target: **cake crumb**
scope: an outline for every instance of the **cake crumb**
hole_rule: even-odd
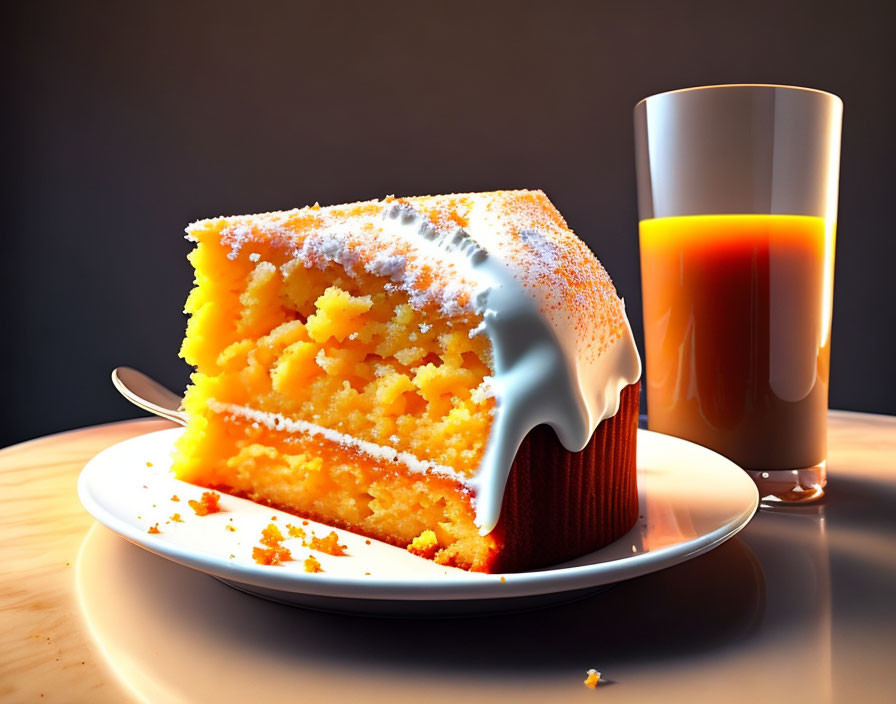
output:
[[[506,578],[505,576],[501,576],[500,581],[502,583],[506,583]]]
[[[305,531],[301,528],[291,524],[286,524],[286,528],[288,533],[291,538],[298,538],[304,540],[306,536]]]
[[[420,535],[413,539],[411,543],[407,546],[407,550],[411,553],[427,559],[432,559],[439,550],[439,546],[437,538],[434,531],[428,529],[423,531]]]
[[[312,537],[308,546],[313,549],[318,550],[327,554],[335,556],[341,556],[345,555],[345,550],[346,546],[338,544],[338,535],[332,530],[326,537],[322,538],[315,536]]]
[[[279,545],[275,547],[254,547],[252,555],[255,562],[262,565],[275,566],[280,565],[284,562],[293,560],[289,549]]]
[[[596,688],[601,677],[601,673],[593,669],[589,669],[586,673],[588,678],[584,681],[584,685],[592,689]]]
[[[173,494],[170,500],[173,502],[180,502],[180,498],[175,494]]]
[[[225,527],[226,530],[232,532],[236,532],[236,528],[232,525],[230,524],[226,524]]]
[[[161,532],[158,527],[158,521],[157,523],[149,528],[147,532],[150,534],[160,534]]]
[[[146,467],[150,468],[154,466],[152,462],[148,461],[146,461]]]
[[[198,516],[205,516],[210,514],[219,512],[222,510],[219,503],[220,496],[218,493],[209,491],[203,493],[199,501],[191,499],[187,502]]]
[[[369,545],[371,544],[371,540],[367,539],[365,540],[365,544]]]
[[[313,556],[309,556],[304,562],[304,568],[306,572],[311,573],[319,573],[324,571],[321,566],[319,561]]]
[[[279,546],[284,539],[283,535],[279,528],[272,524],[270,524],[262,530],[262,536],[259,542],[270,547],[274,547]]]
[[[264,547],[253,547],[253,558],[256,563],[264,565],[280,565],[284,562],[293,560],[292,555],[290,550],[281,544],[284,539],[284,537],[278,527],[270,523],[267,527],[262,530],[262,535],[260,541]]]
[[[170,520],[174,522],[183,522],[183,521],[180,514],[179,513],[175,513],[170,516]]]

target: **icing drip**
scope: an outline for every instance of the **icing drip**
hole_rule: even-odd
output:
[[[481,288],[472,299],[475,309],[484,319],[478,331],[488,335],[493,347],[494,376],[489,385],[497,403],[487,450],[471,485],[476,493],[476,523],[483,535],[492,531],[498,522],[506,482],[519,446],[531,429],[543,423],[552,426],[565,449],[578,452],[586,446],[598,424],[617,413],[622,389],[640,378],[641,363],[626,316],[623,334],[599,356],[585,354],[578,348],[572,324],[559,316],[547,317],[537,291],[523,286],[510,263],[494,254],[501,248],[489,248],[490,234],[497,229],[484,204],[475,204],[464,235],[430,241],[434,244],[477,243],[454,250],[470,258],[473,276]],[[422,213],[410,218],[407,206],[401,209],[400,230],[395,228],[395,214],[387,208],[384,219],[393,221],[389,231],[397,236],[412,237],[421,230]],[[543,250],[554,246],[536,231],[527,230],[521,236]],[[548,262],[546,269],[553,275],[555,271]]]

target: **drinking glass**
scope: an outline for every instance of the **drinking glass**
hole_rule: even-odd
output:
[[[826,480],[826,427],[842,102],[837,96],[817,90],[777,85],[725,85],[686,89],[654,95],[638,103],[634,111],[649,428],[700,443],[728,457],[751,474],[765,501],[802,502],[822,497]]]

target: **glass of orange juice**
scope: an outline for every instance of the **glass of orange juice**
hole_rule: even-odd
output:
[[[730,458],[751,474],[765,502],[806,502],[822,497],[826,481],[826,427],[842,101],[832,94],[804,88],[770,85],[721,85],[672,91],[645,98],[634,109],[649,428],[700,443]]]

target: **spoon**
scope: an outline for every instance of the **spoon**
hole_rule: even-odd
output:
[[[137,370],[129,367],[119,367],[114,369],[111,375],[112,381],[117,390],[129,401],[135,405],[151,413],[183,425],[187,425],[187,415],[182,408],[182,397],[176,394],[148,376]]]

